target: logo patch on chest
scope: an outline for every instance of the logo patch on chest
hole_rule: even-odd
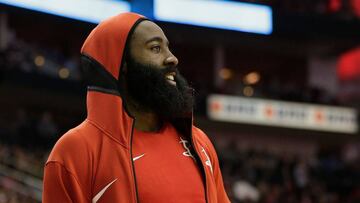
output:
[[[183,156],[190,157],[195,161],[195,158],[192,154],[190,150],[190,145],[189,141],[186,140],[180,137],[180,140],[182,140],[178,143],[181,143],[186,151],[181,154],[185,155]]]

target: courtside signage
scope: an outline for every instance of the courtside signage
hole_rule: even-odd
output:
[[[129,3],[124,1],[108,0],[0,0],[0,3],[8,5],[42,12],[74,19],[97,24],[98,23],[107,18],[118,14],[124,12],[130,11],[130,7]]]
[[[351,108],[327,106],[328,105],[315,105],[292,102],[287,102],[272,100],[248,98],[243,97],[219,95],[210,95],[208,98],[208,104],[207,109],[209,117],[214,120],[220,121],[242,123],[254,124],[302,129],[325,131],[343,133],[356,133],[358,130],[357,111]]]
[[[154,18],[157,20],[185,24],[201,26],[238,31],[268,35],[272,33],[273,29],[273,25],[272,10],[269,6],[238,2],[219,0],[154,0]]]

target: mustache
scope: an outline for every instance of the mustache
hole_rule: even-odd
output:
[[[178,73],[179,73],[178,67],[176,66],[168,66],[162,69],[161,70],[162,73],[165,74],[173,72]]]

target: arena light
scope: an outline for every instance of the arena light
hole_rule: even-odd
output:
[[[221,68],[219,71],[218,75],[223,79],[226,80],[230,79],[233,75],[233,73],[231,69],[227,68]]]
[[[93,23],[98,23],[103,20],[109,17],[117,14],[122,12],[126,12],[130,11],[130,7],[129,3],[124,1],[108,0],[49,0],[0,0],[0,3],[12,6],[28,9],[51,14],[65,17],[83,21]]]
[[[58,74],[61,79],[65,79],[69,78],[70,74],[70,72],[68,68],[63,67],[59,69]]]
[[[261,77],[259,73],[255,71],[253,72],[251,72],[246,75],[243,80],[244,83],[246,84],[253,85],[259,82]]]
[[[272,33],[273,28],[272,15],[272,11],[271,7],[263,5],[258,5],[247,3],[235,2],[220,0],[154,0],[154,16],[156,20],[178,23],[202,26],[223,29],[268,35]]]
[[[40,68],[44,66],[45,62],[45,60],[44,56],[39,55],[35,57],[34,62],[36,66]]]

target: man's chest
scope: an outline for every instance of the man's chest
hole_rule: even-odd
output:
[[[205,194],[203,178],[198,164],[195,159],[190,141],[181,137],[171,129],[167,134],[145,135],[147,134],[134,134],[133,145],[133,159],[140,202],[205,202]]]

